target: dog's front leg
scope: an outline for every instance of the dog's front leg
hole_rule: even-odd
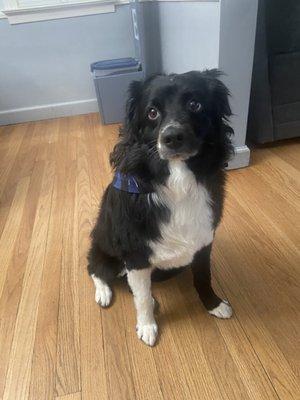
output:
[[[194,281],[194,285],[204,305],[210,314],[220,318],[226,319],[232,317],[232,309],[228,302],[219,298],[215,293],[211,285],[211,270],[210,257],[211,253],[212,245],[210,245],[205,247],[196,254],[192,263],[192,269]]]
[[[156,322],[154,318],[154,301],[152,297],[151,290],[151,268],[145,268],[147,269],[135,270],[131,270],[127,272],[128,282],[133,294],[137,315],[137,324],[136,328],[138,337],[142,340],[148,345],[153,346],[156,340],[158,329]]]

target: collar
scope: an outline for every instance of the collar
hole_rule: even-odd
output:
[[[112,184],[115,189],[135,194],[146,194],[151,192],[148,187],[144,183],[134,176],[129,174],[124,174],[119,171],[117,171],[114,176]]]

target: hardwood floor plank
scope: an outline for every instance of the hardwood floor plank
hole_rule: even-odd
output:
[[[3,173],[0,185],[0,236],[6,221],[17,186],[20,180],[30,177],[34,168],[38,149],[38,145],[34,145],[35,137],[38,132],[37,126],[33,124],[25,124],[25,126],[19,125],[15,126],[12,132],[16,139],[13,143],[12,150],[10,154],[11,158],[5,160],[5,164],[0,169]]]
[[[267,374],[262,365],[259,358],[253,349],[239,321],[239,315],[231,321],[234,323],[227,324],[223,321],[215,318],[215,322],[218,327],[224,341],[237,369],[248,394],[251,399],[277,399],[278,395],[269,379]],[[218,293],[222,293],[221,297],[226,298],[226,294],[216,280],[214,280],[214,286]]]
[[[252,207],[259,207],[272,224],[278,230],[284,231],[285,234],[296,247],[297,245],[297,234],[300,229],[300,211],[298,205],[299,201],[296,194],[289,194],[287,189],[283,195],[274,188],[275,184],[271,185],[268,181],[268,179],[264,179],[257,171],[249,168],[247,176],[247,186],[243,185],[244,177],[237,172],[234,177],[234,193],[239,185],[243,190],[244,195],[252,201]],[[252,188],[255,187],[256,190],[254,195]],[[289,198],[289,202],[284,198],[288,196]],[[252,213],[257,213],[253,209]],[[300,184],[299,186],[299,193],[300,191]],[[267,191],[264,189],[268,187]]]
[[[78,393],[74,393],[62,396],[56,397],[56,400],[81,400],[82,396],[81,398],[81,392],[76,392]]]
[[[51,213],[49,224],[49,232],[42,280],[37,323],[32,364],[32,370],[30,384],[30,399],[52,399],[55,395],[56,354],[57,336],[57,326],[61,265],[62,250],[61,223],[61,216],[58,207],[57,191],[54,190],[53,204],[55,211]]]
[[[185,323],[189,324],[189,321],[182,321],[182,311],[184,306],[179,299],[180,294],[176,283],[176,279],[171,281],[155,285],[154,292],[154,296],[157,300],[159,304],[159,311],[158,320],[160,332],[159,345],[153,349],[156,365],[161,382],[161,387],[163,392],[164,398],[171,396],[177,399],[185,398],[188,399],[196,399],[199,395],[203,399],[207,399],[211,398],[220,399],[221,396],[217,385],[210,386],[205,384],[210,382],[212,378],[211,370],[208,369],[201,344],[194,342],[195,338],[194,332],[189,332],[188,337],[186,334],[189,327],[184,328]],[[185,340],[186,346],[178,346],[179,342],[179,338]],[[179,300],[177,304],[175,301],[173,295]],[[181,365],[188,365],[188,368],[182,368]],[[159,347],[164,350],[159,352]]]
[[[158,285],[159,290],[155,296],[161,306],[161,319],[160,323],[162,334],[162,340],[164,340],[165,332],[168,330],[174,344],[174,352],[176,351],[178,355],[178,359],[176,363],[174,362],[172,366],[173,374],[178,375],[182,373],[180,366],[183,364],[190,366],[184,372],[184,378],[186,382],[184,386],[186,394],[189,392],[190,398],[195,399],[200,392],[203,399],[221,399],[221,394],[217,385],[211,385],[213,378],[212,370],[208,366],[204,352],[202,339],[201,342],[192,327],[190,319],[186,314],[185,301],[181,302],[181,293],[177,284],[177,278],[172,281],[163,283]],[[178,344],[182,339],[190,350],[187,352],[185,348]],[[181,275],[178,279],[182,279]],[[201,375],[199,372],[201,369]]]
[[[86,133],[91,127],[86,118],[81,118],[77,121],[80,131],[78,135],[77,158],[77,191],[76,195],[77,207],[79,211],[78,216],[79,271],[80,289],[80,321],[81,369],[82,397],[83,400],[104,400],[108,399],[106,372],[102,328],[102,320],[98,305],[94,302],[94,288],[86,270],[87,262],[86,256],[90,243],[89,237],[92,227],[92,216],[90,176],[89,164],[90,156],[86,137]]]
[[[245,293],[238,295],[236,294],[237,290],[235,286],[239,284],[232,279],[231,286],[232,290],[230,290],[228,285],[225,290],[228,292],[236,311],[240,315],[244,315],[244,317],[240,319],[240,324],[242,324],[244,331],[247,336],[249,341],[274,387],[279,398],[284,400],[289,399],[294,400],[298,399],[299,389],[298,379],[293,372],[284,355],[278,347],[272,336],[266,327],[263,320],[256,315],[256,309],[249,300]],[[240,300],[243,294],[243,301]]]
[[[283,196],[284,200],[289,204],[297,208],[298,206],[298,196],[300,189],[300,180],[298,170],[288,163],[287,161],[283,160],[275,154],[270,149],[261,149],[253,153],[254,165],[250,167],[252,171],[259,175],[261,179],[275,191],[277,195]],[[284,186],[285,190],[281,190]]]
[[[66,187],[65,182],[67,165],[64,155],[64,144],[57,140],[52,142],[51,126],[57,130],[58,124],[58,120],[50,121],[52,122],[46,125],[47,130],[43,133],[49,133],[50,137],[45,146],[42,146],[38,159],[55,162],[55,178],[53,190],[52,208],[49,220],[49,230],[47,239],[45,259],[41,288],[37,325],[35,338],[31,377],[29,399],[53,399],[56,395],[55,389],[56,371],[57,336],[58,326],[58,316],[60,292],[60,284],[63,244],[63,221],[65,202]]]
[[[5,185],[5,184],[10,173],[13,165],[17,156],[25,134],[23,126],[11,126],[6,128],[8,132],[6,135],[1,133],[0,136],[0,140],[2,138],[0,150],[1,148],[0,169],[0,198]]]
[[[0,300],[0,347],[1,351],[0,374],[0,399],[3,395],[6,375],[10,357],[10,353],[14,330],[17,312],[22,292],[22,285],[28,253],[31,242],[32,233],[41,186],[44,167],[44,163],[34,169],[24,203],[21,221],[18,235],[14,243],[12,256],[8,265],[7,270],[6,278],[4,278],[6,266],[4,262],[5,258],[0,250],[1,268],[0,278],[4,279],[3,290]],[[14,230],[18,231],[18,219],[15,209],[11,210],[15,226]],[[7,236],[4,236],[5,244],[5,251],[6,257],[10,250],[8,245]],[[20,207],[20,197],[18,201]]]
[[[300,160],[299,156],[300,148],[300,138],[296,138],[291,140],[281,141],[280,143],[276,143],[272,146],[270,146],[270,150],[280,159],[284,160],[289,164],[293,166],[299,173],[300,167]]]
[[[164,293],[163,300],[166,306],[167,301],[167,309],[163,311],[162,319],[165,315],[166,327],[163,329],[170,329],[175,342],[176,349],[180,348],[179,342],[186,343],[187,348],[194,350],[187,353],[183,351],[181,357],[181,363],[174,367],[178,370],[181,364],[189,364],[190,368],[186,377],[191,393],[192,399],[197,398],[197,394],[201,392],[201,398],[206,399],[250,399],[229,352],[215,324],[214,318],[208,315],[201,304],[196,293],[193,288],[190,273],[187,272],[174,279],[172,284],[167,281],[164,285],[164,289],[160,288],[160,293]],[[230,372],[231,386],[228,385],[228,370]]]
[[[39,134],[38,138],[40,142],[39,149],[38,153],[36,157],[37,160],[45,161],[47,160],[56,162],[60,159],[57,156],[57,151],[59,150],[57,144],[60,140],[60,136],[59,136],[61,121],[60,119],[53,119],[40,122],[40,126],[38,130]]]
[[[235,238],[235,243],[239,243],[241,252],[241,257],[248,252],[252,251],[255,262],[255,266],[262,264],[265,268],[260,268],[259,274],[266,279],[258,282],[257,285],[270,285],[269,290],[278,290],[277,295],[282,296],[282,291],[284,288],[294,293],[295,297],[291,300],[290,296],[285,296],[285,301],[292,304],[299,302],[299,262],[299,250],[296,245],[290,241],[286,234],[285,228],[268,216],[268,211],[258,207],[252,207],[248,205],[252,203],[252,197],[247,197],[246,194],[235,192],[234,198],[229,195],[225,214],[229,214],[231,226],[227,227],[226,219],[220,230],[222,233],[226,227],[228,232]],[[248,271],[250,273],[254,272],[257,268],[253,268]],[[240,235],[237,234],[240,228]],[[231,186],[235,185],[234,181]],[[235,229],[231,228],[235,225]],[[244,241],[240,240],[244,237]]]
[[[81,391],[80,370],[80,350],[79,327],[79,310],[78,265],[78,212],[77,205],[75,201],[77,176],[76,152],[74,152],[78,142],[72,143],[68,138],[66,134],[70,128],[72,132],[73,122],[68,118],[63,120],[60,129],[65,155],[67,159],[67,166],[65,182],[66,191],[65,196],[65,203],[63,213],[62,250],[62,257],[58,323],[57,356],[56,379],[56,394],[60,396],[79,391]]]
[[[229,180],[228,191],[229,195],[226,204],[226,212],[230,212],[231,218],[238,219],[240,215],[235,212],[236,203],[243,211],[243,229],[246,225],[253,233],[252,238],[256,237],[253,250],[268,258],[272,255],[274,251],[283,264],[288,261],[289,269],[289,273],[294,272],[297,278],[299,273],[298,264],[300,250],[298,246],[297,235],[295,238],[289,230],[292,224],[298,226],[299,222],[292,220],[292,215],[297,218],[299,211],[292,208],[287,211],[289,222],[279,214],[286,211],[277,207],[277,203],[281,200],[274,194],[272,199],[271,193],[263,195],[259,180],[256,180],[257,184],[254,191],[249,190],[248,185],[244,185],[244,180],[238,171],[234,171]],[[251,183],[253,183],[251,170],[247,175]],[[263,240],[263,248],[264,252],[261,252],[262,246],[261,240]],[[268,203],[264,201],[264,197],[268,199]],[[261,235],[255,234],[255,231],[260,232]],[[249,217],[253,223],[249,223]],[[284,245],[281,244],[284,239]],[[270,202],[274,199],[274,203]]]
[[[152,348],[146,348],[142,343],[138,341],[135,328],[136,324],[136,318],[132,295],[129,291],[126,282],[121,282],[115,286],[116,304],[112,305],[115,307],[121,307],[124,320],[124,327],[126,339],[127,349],[129,357],[130,367],[137,400],[155,399],[160,400],[164,399],[161,380],[156,367],[154,356]]]
[[[49,214],[51,209],[54,174],[54,165],[49,163],[45,167],[45,171],[43,177],[43,183],[38,205],[33,229],[31,245],[28,252],[28,256],[23,283],[22,295],[18,311],[12,345],[10,361],[7,374],[5,388],[3,396],[3,400],[18,399],[23,400],[28,398],[31,369],[31,365],[37,318],[39,294],[40,292],[45,250],[48,230],[48,224]]]
[[[0,128],[0,148],[3,149],[3,147],[6,151],[8,147],[10,143],[10,142],[13,138],[12,132],[15,130],[16,125],[1,125]]]
[[[107,139],[109,133],[105,131],[105,127],[100,125],[95,125],[95,115],[93,115],[88,116],[89,120],[90,128],[87,133],[87,142],[90,159],[89,158],[90,170],[90,179],[92,191],[92,204],[96,207],[93,209],[97,212],[100,201],[100,197],[111,178],[112,174],[111,168],[108,160],[110,152],[114,143]]]
[[[192,290],[192,277],[187,272],[181,279],[177,279],[180,290],[180,295],[176,299],[185,304],[186,309],[182,315],[188,315],[187,320],[191,321],[192,327],[197,336],[193,342],[199,343],[202,349],[207,364],[213,375],[213,382],[217,383],[219,390],[221,394],[220,398],[235,399],[277,399],[277,395],[269,381],[267,376],[254,354],[252,348],[239,325],[235,314],[231,320],[220,320],[209,315],[201,304],[196,291]],[[218,293],[224,298],[226,297],[219,288],[218,284],[214,283]],[[243,347],[238,347],[236,343],[242,343]],[[230,379],[230,385],[227,384]]]
[[[240,323],[250,342],[266,371],[279,397],[286,399],[296,399],[299,388],[295,375],[286,359],[286,354],[281,351],[272,333],[279,321],[278,317],[281,312],[284,316],[285,322],[283,326],[286,335],[281,335],[279,343],[289,342],[289,346],[294,352],[300,354],[293,336],[297,323],[294,317],[299,318],[299,311],[293,310],[294,318],[289,318],[292,305],[289,300],[289,296],[284,296],[282,293],[291,291],[290,285],[278,292],[271,274],[273,260],[276,264],[275,257],[271,258],[270,268],[255,249],[255,244],[251,242],[255,231],[249,230],[249,225],[256,227],[249,214],[243,215],[244,211],[240,208],[239,204],[235,202],[232,209],[237,217],[236,222],[232,217],[228,220],[225,216],[224,221],[217,234],[216,250],[217,262],[219,267],[215,272],[219,280],[223,282],[224,288],[239,318]],[[264,234],[260,233],[260,240],[262,244],[265,239]],[[263,251],[266,252],[266,247],[262,247]],[[247,218],[248,224],[244,223]],[[229,212],[229,206],[226,211]],[[281,368],[277,369],[280,364]],[[296,290],[292,293],[296,294]]]
[[[108,390],[108,399],[115,400],[120,399],[137,399],[133,382],[126,338],[126,328],[124,325],[124,320],[122,311],[120,307],[111,307],[107,310],[101,309],[101,318],[102,322],[105,362]]]
[[[0,277],[0,298],[2,295],[4,286],[9,265],[13,252],[16,240],[18,236],[21,221],[26,201],[26,197],[30,181],[30,178],[24,178],[17,186],[15,194],[5,226],[0,239],[0,245],[1,265],[2,265]]]

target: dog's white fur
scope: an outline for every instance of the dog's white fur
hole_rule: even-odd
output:
[[[154,318],[154,303],[151,292],[151,276],[152,268],[147,268],[140,270],[134,270],[128,271],[127,276],[128,282],[132,291],[134,298],[135,305],[137,313],[137,324],[136,328],[138,337],[142,340],[148,345],[153,346],[156,340],[158,329],[156,322]]]
[[[92,274],[91,276],[93,280],[95,287],[95,301],[103,307],[105,307],[109,306],[112,298],[112,292],[109,286],[104,281]]]
[[[210,314],[222,319],[227,319],[231,317],[233,312],[231,307],[227,301],[225,300],[223,300],[219,305],[219,306],[213,309],[208,311],[209,313]]]
[[[168,222],[164,223],[160,226],[161,240],[150,243],[150,247],[153,253],[150,259],[151,264],[162,269],[174,268],[189,265],[192,261],[194,254],[198,251],[212,242],[214,234],[212,222],[211,200],[205,187],[199,183],[197,183],[194,175],[184,162],[179,160],[169,162],[170,175],[166,185],[159,186],[151,197],[156,203],[166,205],[170,211],[170,218]]]

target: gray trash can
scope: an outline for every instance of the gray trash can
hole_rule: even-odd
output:
[[[127,96],[128,85],[135,80],[142,80],[146,74],[145,72],[146,68],[144,60],[144,26],[142,6],[138,0],[131,0],[130,3],[131,16],[133,29],[133,37],[135,52],[134,57],[114,59],[101,61],[91,64],[91,71],[93,76],[100,113],[104,124],[116,123],[124,121],[125,111],[125,103]]]
[[[132,58],[124,58],[120,59],[108,60],[98,62],[91,64],[91,71],[93,76],[98,103],[100,113],[104,124],[117,123],[123,121],[125,114],[125,103],[129,84],[134,80],[139,80],[143,79],[143,74],[139,60]]]

